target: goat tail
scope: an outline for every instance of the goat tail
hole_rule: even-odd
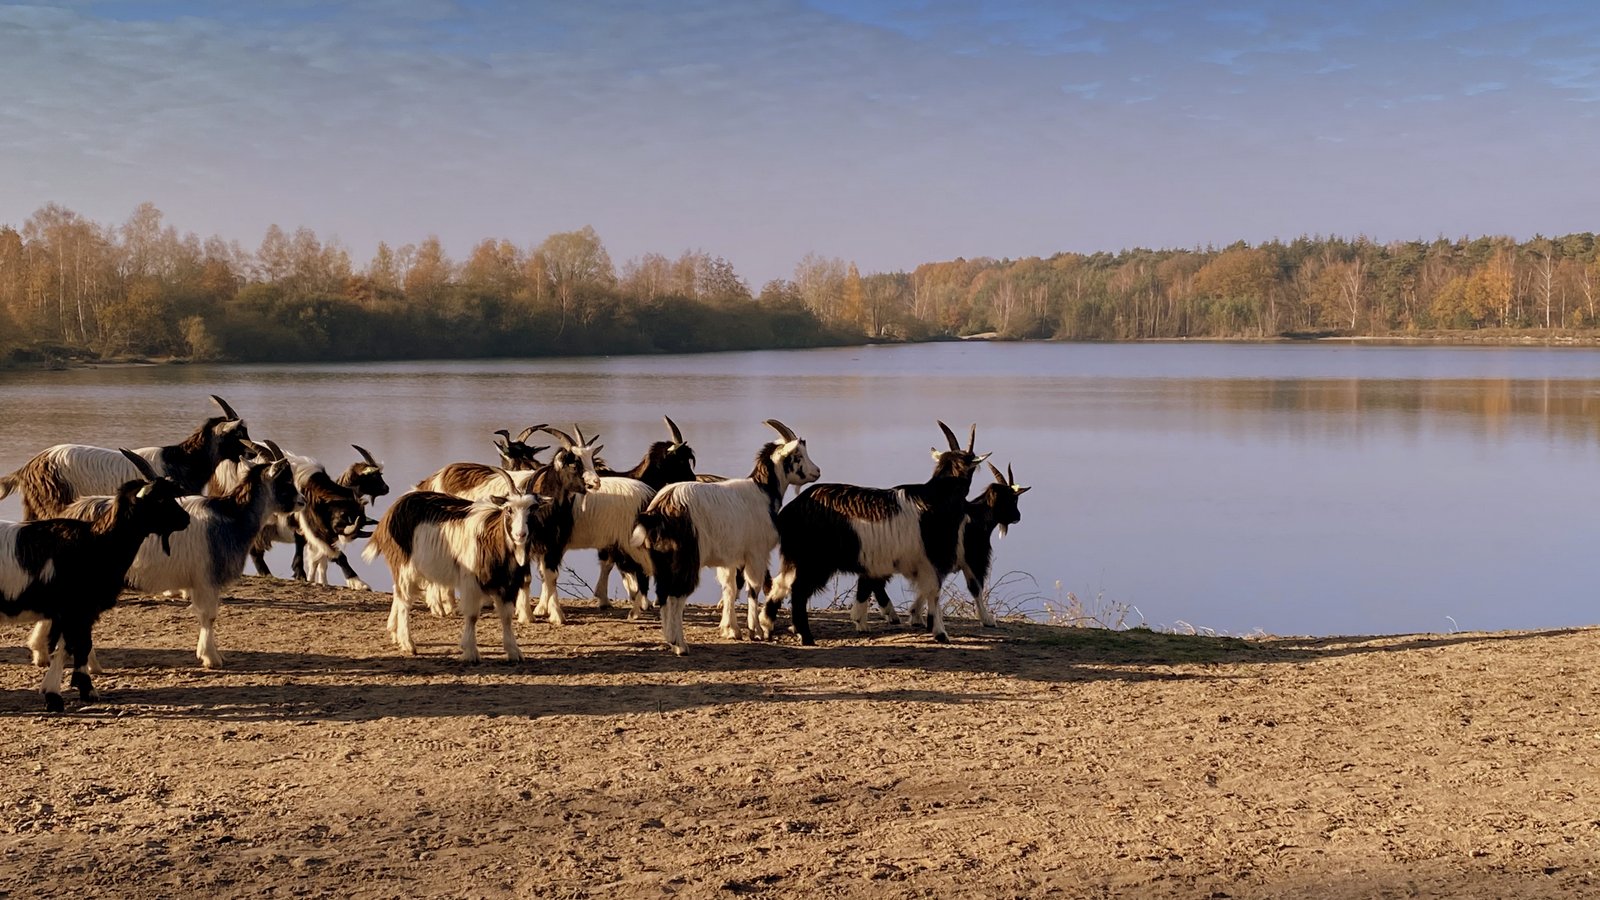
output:
[[[9,496],[17,487],[21,482],[22,478],[21,469],[5,476],[0,476],[0,501]]]

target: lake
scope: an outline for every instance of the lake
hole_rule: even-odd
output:
[[[205,395],[219,393],[244,416],[253,435],[323,459],[336,473],[354,459],[353,441],[382,459],[397,491],[453,460],[495,461],[490,432],[545,422],[602,433],[610,462],[631,466],[649,442],[666,437],[661,415],[672,415],[697,453],[701,471],[744,476],[774,416],[804,436],[825,480],[887,486],[926,478],[941,418],[962,435],[976,421],[979,449],[1034,489],[1022,498],[1023,519],[996,548],[1002,606],[1039,611],[1071,592],[1091,609],[1125,624],[1238,633],[1339,634],[1552,627],[1595,623],[1593,524],[1600,504],[1600,350],[1571,348],[1397,346],[1369,344],[948,344],[680,356],[330,365],[170,366],[0,372],[0,472],[10,472],[43,447],[62,441],[137,447],[177,442],[213,411]],[[381,565],[355,563],[376,587],[389,585]],[[593,579],[593,557],[585,552],[572,561],[579,576]],[[20,502],[0,500],[0,518],[18,518]]]

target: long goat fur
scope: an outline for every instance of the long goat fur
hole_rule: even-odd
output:
[[[119,450],[82,444],[58,444],[39,452],[15,472],[0,478],[0,500],[20,488],[25,520],[57,516],[78,497],[116,494],[124,483],[144,477],[139,469]],[[244,442],[249,439],[246,424],[219,398],[212,394],[212,399],[226,415],[209,418],[187,438],[175,445],[141,448],[133,452],[147,461],[155,473],[174,482],[183,493],[200,493],[222,461],[241,458],[247,452]]]
[[[277,462],[253,467],[240,485],[224,497],[185,496],[179,501],[189,516],[189,526],[171,535],[168,554],[156,538],[146,539],[126,573],[126,585],[142,592],[181,591],[190,604],[200,624],[195,654],[203,667],[214,670],[224,664],[213,630],[220,611],[221,591],[241,577],[248,553],[263,523],[273,514],[293,511],[301,502],[288,464]],[[74,502],[65,512],[66,517],[88,520],[100,516],[113,500],[109,497],[86,497]],[[45,639],[38,628],[28,642],[37,664],[41,664]]]
[[[0,523],[0,622],[38,622],[44,633],[44,647],[49,664],[42,687],[48,711],[64,710],[60,687],[66,653],[73,656],[72,683],[85,703],[97,699],[89,670],[93,646],[93,627],[100,615],[115,604],[126,572],[148,535],[162,538],[189,525],[189,516],[178,503],[180,489],[171,481],[157,476],[140,456],[134,464],[141,477],[121,486],[103,512],[89,521],[57,518],[23,523]]]
[[[737,639],[742,633],[735,619],[737,579],[742,569],[750,589],[748,627],[756,638],[770,635],[756,620],[756,595],[766,578],[772,549],[778,544],[775,518],[789,487],[811,483],[821,472],[808,456],[805,441],[774,419],[766,423],[785,436],[783,440],[767,443],[758,451],[750,477],[719,482],[679,482],[662,487],[640,518],[633,541],[650,552],[658,604],[662,607],[663,640],[680,656],[688,652],[682,620],[688,595],[698,586],[701,568],[714,567],[722,590],[721,635]]]
[[[404,653],[417,653],[409,628],[410,609],[428,584],[444,585],[460,593],[463,624],[460,646],[463,662],[479,662],[475,627],[486,599],[492,601],[501,625],[503,645],[509,661],[521,661],[522,655],[515,638],[513,618],[517,596],[528,579],[530,535],[538,517],[550,508],[537,494],[516,491],[507,480],[508,494],[484,501],[473,501],[429,491],[414,491],[401,496],[385,513],[362,555],[368,562],[383,556],[393,574],[394,588],[388,624],[389,635]]]

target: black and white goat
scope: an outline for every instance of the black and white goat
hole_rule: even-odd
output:
[[[78,497],[116,494],[125,483],[143,476],[119,450],[80,444],[59,444],[41,451],[16,471],[0,478],[0,500],[20,487],[25,520],[56,516]],[[174,482],[184,494],[200,493],[222,461],[240,459],[246,455],[247,426],[226,402],[214,394],[209,397],[224,415],[208,419],[186,439],[176,445],[144,448],[132,452],[145,459],[157,474]]]
[[[295,511],[302,503],[289,462],[283,460],[253,466],[239,486],[224,497],[184,496],[180,502],[190,519],[187,527],[159,540],[147,539],[128,569],[125,578],[127,586],[147,593],[178,591],[191,605],[200,625],[195,654],[203,667],[214,670],[224,664],[213,633],[220,609],[222,590],[241,577],[248,553],[263,524],[274,514]],[[83,497],[71,504],[64,515],[89,521],[101,517],[114,502],[112,497]],[[37,627],[29,641],[36,663],[42,664],[46,645],[43,630]]]
[[[538,495],[520,490],[507,474],[503,480],[504,493],[479,502],[430,491],[413,491],[398,498],[383,516],[362,555],[370,562],[382,555],[393,574],[394,588],[387,630],[403,652],[417,653],[409,628],[410,607],[428,584],[444,584],[459,593],[464,624],[459,645],[464,662],[479,662],[475,627],[486,599],[491,600],[501,624],[503,645],[509,661],[516,662],[522,658],[514,633],[513,616],[517,595],[528,579],[531,535],[550,504]]]
[[[383,465],[361,446],[351,444],[363,459],[352,464],[335,479],[319,464],[306,472],[296,469],[296,483],[307,502],[294,516],[295,553],[291,565],[291,575],[318,584],[326,584],[329,563],[339,566],[349,589],[371,590],[351,566],[344,549],[350,542],[363,535],[362,528],[373,521],[366,517],[366,506],[376,498],[388,494],[389,487],[383,477]]]
[[[539,426],[561,442],[549,461],[536,469],[509,473],[476,463],[451,463],[417,484],[418,490],[442,493],[468,500],[483,500],[504,492],[501,478],[509,478],[515,490],[536,493],[549,501],[550,509],[539,516],[529,549],[537,563],[532,568],[541,570],[547,566],[553,574],[557,570],[572,532],[575,502],[592,489],[598,489],[602,481],[595,467],[595,452],[600,448],[597,435],[584,440],[580,428],[576,439],[559,429]],[[520,593],[517,603],[517,620],[527,624],[537,615],[548,615],[553,624],[564,624],[564,613],[558,602],[533,608],[528,591]],[[448,582],[427,585],[426,602],[435,615],[448,615],[453,605]]]
[[[793,627],[804,645],[814,645],[808,617],[808,600],[838,572],[853,572],[868,579],[883,580],[899,573],[913,584],[920,608],[930,610],[935,641],[948,642],[938,595],[945,577],[957,567],[961,529],[966,516],[966,498],[976,466],[989,456],[974,453],[975,425],[965,451],[946,424],[938,422],[950,445],[947,451],[932,450],[936,467],[928,482],[883,489],[841,484],[818,484],[806,489],[777,515],[781,562],[762,616],[762,625],[769,630],[784,599],[791,600]]]
[[[508,430],[502,429],[493,432],[501,438],[494,442],[501,459],[502,467],[511,472],[532,470],[543,464],[536,455],[550,447],[546,445],[531,445],[525,442],[534,433],[546,427],[542,424],[525,428],[516,438],[512,438]]]
[[[995,479],[978,497],[966,501],[966,521],[962,527],[957,563],[978,612],[981,626],[992,628],[998,625],[988,605],[987,587],[993,556],[993,534],[997,528],[1002,538],[1006,535],[1008,527],[1021,521],[1018,498],[1031,487],[1017,484],[1009,464],[1004,475],[991,463],[986,463]],[[858,583],[852,618],[859,632],[864,630],[869,599],[875,599],[886,618],[895,625],[901,623],[886,592],[887,579],[873,579],[863,576]],[[931,617],[920,607],[912,606],[911,618],[931,628]]]
[[[71,682],[86,703],[97,699],[88,669],[93,646],[92,629],[100,614],[112,607],[122,589],[125,574],[145,540],[153,536],[164,548],[167,536],[188,527],[189,515],[178,502],[182,491],[174,482],[159,476],[144,458],[123,449],[139,476],[120,487],[104,512],[90,521],[57,518],[23,523],[0,523],[0,622],[39,622],[45,633],[44,647],[49,664],[43,684],[46,706],[51,712],[65,709],[60,692],[65,653],[73,656]]]
[[[681,430],[669,416],[663,416],[671,440],[653,442],[636,466],[626,470],[613,470],[597,462],[602,479],[601,488],[587,495],[577,508],[572,549],[597,549],[599,562],[599,573],[593,590],[600,609],[610,608],[609,579],[612,569],[620,564],[624,569],[630,601],[629,618],[637,618],[643,613],[648,589],[648,554],[631,541],[636,518],[658,490],[668,484],[696,480],[694,451],[684,439]]]
[[[701,568],[715,566],[722,591],[722,635],[737,638],[741,633],[734,616],[737,593],[736,579],[742,569],[750,589],[749,629],[758,636],[767,636],[756,620],[756,596],[765,579],[772,549],[779,542],[775,521],[788,487],[808,484],[820,477],[820,470],[807,454],[806,442],[780,421],[769,419],[764,422],[780,434],[781,440],[765,444],[758,453],[750,477],[716,482],[679,482],[663,487],[639,517],[633,542],[649,551],[656,584],[657,604],[662,607],[663,640],[679,655],[688,652],[682,623],[687,596],[698,586]]]

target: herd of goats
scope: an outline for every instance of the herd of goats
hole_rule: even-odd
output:
[[[67,654],[73,658],[70,680],[84,702],[94,701],[93,625],[126,587],[145,592],[181,592],[199,619],[198,659],[208,669],[223,665],[213,634],[223,589],[242,575],[247,558],[268,575],[265,554],[275,542],[295,543],[293,575],[326,584],[329,565],[338,565],[351,588],[366,589],[343,551],[350,542],[366,537],[365,560],[385,559],[394,580],[388,631],[402,651],[414,653],[408,614],[419,599],[436,615],[462,615],[461,659],[477,663],[476,623],[487,604],[498,614],[508,660],[521,660],[512,622],[565,621],[555,579],[567,551],[596,549],[601,566],[594,597],[606,609],[610,571],[621,573],[634,619],[645,614],[652,577],[664,640],[678,655],[686,652],[683,610],[705,567],[715,568],[721,588],[721,635],[770,640],[782,602],[790,600],[793,631],[813,645],[808,600],[839,572],[859,575],[851,619],[863,631],[873,599],[890,622],[900,623],[885,588],[897,573],[915,588],[911,618],[947,643],[939,597],[944,578],[960,569],[986,627],[996,624],[985,597],[993,531],[1021,521],[1017,498],[1029,489],[989,462],[994,482],[969,501],[972,479],[989,455],[975,453],[976,426],[965,445],[940,421],[949,449],[933,451],[934,469],[927,481],[884,489],[816,482],[821,474],[801,437],[775,418],[764,421],[778,436],[758,449],[748,477],[728,478],[694,472],[695,456],[674,421],[664,416],[671,440],[654,442],[631,470],[611,470],[599,456],[599,436],[542,425],[494,433],[501,464],[450,463],[395,500],[379,521],[367,517],[368,504],[389,492],[380,462],[356,444],[360,459],[335,478],[317,461],[250,438],[245,422],[219,396],[210,396],[220,411],[180,444],[134,450],[63,444],[47,448],[0,481],[0,499],[20,491],[25,522],[0,522],[0,622],[36,622],[28,643],[35,664],[46,667],[43,689],[48,711],[64,710],[61,686]],[[740,587],[747,589],[747,620],[742,626],[734,615]],[[527,443],[538,432],[552,436],[553,447]],[[767,570],[773,548],[781,555],[776,575]],[[806,487],[789,503],[788,489]]]

